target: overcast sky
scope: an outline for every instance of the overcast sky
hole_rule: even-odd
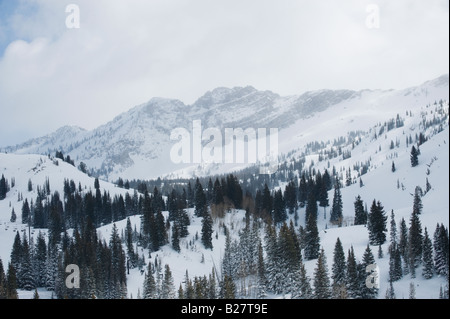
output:
[[[49,133],[64,125],[76,125],[90,130],[105,123],[121,113],[154,97],[176,98],[189,105],[206,92],[220,86],[230,87],[251,85],[260,90],[270,90],[281,95],[292,95],[318,89],[400,89],[419,84],[449,72],[449,0],[185,0],[36,0],[22,1],[0,0],[0,146],[10,145]],[[68,4],[76,4],[80,11],[80,28],[67,28],[66,20],[73,12],[65,13]],[[378,7],[379,28],[375,25],[378,13],[371,4]]]

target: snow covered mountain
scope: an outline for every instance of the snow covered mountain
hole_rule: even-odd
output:
[[[57,149],[68,155],[78,163],[82,161],[100,177],[113,181],[120,177],[128,179],[146,179],[169,175],[178,176],[204,175],[235,170],[249,165],[236,164],[218,165],[176,164],[171,160],[170,151],[176,141],[170,140],[170,132],[176,128],[184,128],[192,133],[193,120],[201,120],[202,129],[217,128],[222,131],[226,128],[267,128],[277,128],[279,133],[279,155],[286,154],[311,141],[347,135],[349,131],[365,130],[379,121],[383,121],[407,110],[412,110],[441,99],[448,100],[449,80],[448,74],[420,85],[402,90],[364,90],[360,91],[340,90],[320,90],[292,96],[283,97],[269,91],[259,91],[252,87],[218,88],[208,92],[191,105],[186,105],[179,100],[160,98],[155,98],[118,116],[108,123],[90,131],[75,127],[66,126],[49,135],[30,140],[22,144],[5,148],[5,152],[21,154],[54,154]],[[320,130],[319,136],[315,133]]]

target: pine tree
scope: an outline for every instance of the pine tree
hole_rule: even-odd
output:
[[[308,192],[305,174],[303,173],[300,180],[299,187],[299,191],[298,196],[299,194],[299,201],[302,208],[305,204],[307,200],[307,196]]]
[[[282,223],[286,220],[287,216],[285,207],[285,203],[282,194],[281,189],[277,191],[276,191],[274,196],[273,205],[273,219],[275,224],[278,225]]]
[[[434,270],[433,255],[433,248],[431,240],[428,235],[427,229],[426,226],[424,231],[423,250],[423,254],[422,258],[423,268],[422,274],[425,279],[429,279],[433,277]]]
[[[213,249],[212,238],[213,228],[212,230],[213,224],[213,222],[211,216],[208,212],[206,212],[203,217],[202,222],[201,239],[203,244],[206,249]]]
[[[411,275],[414,279],[415,275],[415,270],[421,262],[422,258],[422,248],[423,240],[422,229],[420,220],[419,215],[421,214],[421,210],[422,206],[419,192],[416,187],[414,199],[413,211],[410,219],[410,223],[408,243],[408,257]]]
[[[377,279],[375,278],[379,277],[379,275],[377,271],[373,271],[372,274],[375,281],[374,283],[373,281],[374,286],[370,288],[366,285],[364,285],[362,291],[363,295],[363,299],[374,299],[377,297],[378,293],[378,289],[379,289],[376,284],[375,285]],[[368,244],[367,246],[362,259],[362,268],[366,271],[368,270],[368,266],[376,265],[375,264],[375,259],[373,255],[369,246]]]
[[[174,299],[175,297],[175,288],[171,270],[170,269],[169,265],[165,265],[164,277],[161,290],[161,299]]]
[[[367,224],[367,215],[364,208],[363,203],[363,202],[361,199],[360,195],[358,195],[354,203],[355,215],[354,224],[357,225],[363,225]]]
[[[25,200],[22,207],[22,223],[24,224],[28,224],[30,216],[30,207],[26,198]]]
[[[33,273],[33,267],[31,259],[30,250],[27,239],[25,233],[24,235],[22,245],[21,267],[18,275],[20,279],[21,288],[26,289],[24,290],[30,291],[36,288]]]
[[[35,271],[35,275],[36,285],[39,287],[45,287],[46,275],[46,271],[47,247],[44,236],[41,232],[39,232],[36,243],[35,248],[35,254],[34,258],[33,267]]]
[[[6,198],[6,194],[8,190],[7,189],[7,183],[5,178],[3,174],[0,180],[0,200],[4,200]]]
[[[318,230],[317,225],[317,218],[312,212],[308,217],[306,221],[305,234],[305,245],[304,252],[306,260],[310,260],[318,258],[319,254],[320,246],[320,239]]]
[[[152,265],[150,262],[148,265],[147,271],[145,275],[144,285],[143,292],[143,299],[156,299],[156,284],[155,279],[153,275],[152,269]]]
[[[330,216],[330,221],[332,224],[336,224],[340,227],[342,226],[343,216],[343,211],[342,196],[340,190],[340,183],[338,179],[335,184],[335,187],[333,201]]]
[[[235,299],[236,297],[236,286],[233,280],[229,276],[225,275],[221,283],[221,292],[220,294],[222,299]]]
[[[403,263],[404,267],[403,270],[403,274],[405,275],[409,273],[409,267],[408,248],[409,244],[408,243],[408,229],[405,221],[403,217],[400,224],[399,242],[398,249],[400,255],[403,259]]]
[[[329,282],[328,272],[325,253],[323,249],[321,249],[320,255],[319,255],[315,270],[314,277],[314,295],[315,299],[330,299],[332,295],[331,293],[330,280]]]
[[[9,299],[18,299],[17,288],[18,288],[17,283],[16,271],[12,264],[10,262],[8,265],[8,270],[6,276],[6,298]]]
[[[396,299],[396,297],[392,281],[389,281],[389,287],[386,291],[385,299]]]
[[[1,257],[0,260],[0,300],[8,298],[7,297],[7,282],[6,275],[4,271],[3,263]]]
[[[409,299],[416,299],[416,295],[415,286],[413,282],[410,283],[409,292]]]
[[[197,178],[195,186],[195,215],[198,217],[204,217],[207,213],[207,200],[202,186],[198,178]]]
[[[12,222],[12,223],[16,222],[17,216],[15,212],[14,208],[13,206],[11,213],[10,222]]]
[[[257,291],[257,298],[259,299],[263,299],[266,297],[267,281],[265,268],[264,259],[264,254],[262,245],[261,241],[259,241],[258,246],[258,260],[257,271],[258,279],[257,286],[258,284]]]
[[[333,258],[332,273],[333,285],[332,283],[333,291],[333,298],[340,298],[343,288],[345,288],[346,280],[346,263],[345,256],[341,241],[338,236],[335,246]]]
[[[386,240],[386,236],[385,232],[387,231],[386,224],[387,216],[385,216],[384,208],[379,201],[377,202],[374,200],[372,204],[368,218],[369,241],[371,245],[382,245]]]
[[[353,247],[352,245],[348,253],[346,269],[346,286],[349,297],[353,299],[360,299],[361,295],[358,270],[356,259],[354,253]]]
[[[397,228],[395,220],[395,215],[393,210],[391,211],[390,230],[390,242],[392,246],[396,246],[398,241],[397,234]]]
[[[443,276],[449,276],[449,238],[448,231],[443,224],[439,225],[438,223],[434,235],[433,245],[434,249],[434,259],[436,274]]]
[[[172,229],[172,247],[176,252],[180,252],[180,243],[178,227],[174,226]]]
[[[411,165],[412,167],[416,167],[419,163],[418,160],[418,156],[419,154],[415,146],[412,146],[410,155]]]

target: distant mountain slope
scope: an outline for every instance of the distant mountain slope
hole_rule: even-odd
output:
[[[75,127],[64,127],[49,135],[31,140],[19,145],[8,147],[3,151],[21,154],[53,154],[57,150],[70,155],[77,163],[83,161],[101,177],[114,181],[119,177],[130,179],[137,178],[145,179],[163,176],[178,171],[181,175],[194,170],[199,174],[211,173],[213,168],[204,169],[196,164],[174,164],[170,157],[170,150],[176,141],[170,141],[170,134],[173,129],[180,127],[192,132],[192,120],[201,120],[203,130],[209,127],[219,128],[223,133],[224,128],[267,128],[277,128],[279,132],[279,153],[286,153],[306,142],[304,136],[312,136],[310,130],[312,124],[318,125],[322,128],[321,136],[330,135],[322,130],[329,130],[340,135],[346,135],[349,130],[363,130],[386,118],[409,109],[413,110],[440,99],[448,99],[448,74],[418,86],[401,90],[364,90],[360,91],[340,90],[320,90],[292,96],[283,97],[269,91],[259,91],[252,87],[218,88],[206,93],[190,106],[178,100],[159,98],[153,98],[148,102],[133,108],[94,130],[88,131]],[[218,170],[230,170],[245,166],[246,165],[225,165]],[[366,117],[371,122],[357,121],[357,117]],[[328,123],[326,128],[321,127],[323,123]]]

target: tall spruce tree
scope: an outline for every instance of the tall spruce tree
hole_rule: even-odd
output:
[[[317,224],[317,216],[313,212],[307,215],[304,239],[305,243],[304,253],[306,260],[310,260],[318,258],[320,249],[320,239]]]
[[[386,226],[387,216],[385,216],[384,209],[379,200],[377,203],[374,198],[370,211],[368,218],[369,241],[371,245],[382,245],[386,240],[386,236],[385,232],[387,231]]]
[[[358,267],[356,259],[354,252],[353,245],[350,249],[347,257],[346,272],[346,285],[348,297],[354,299],[359,299],[362,297],[359,280]]]
[[[419,192],[416,187],[414,199],[413,211],[411,215],[408,241],[408,256],[410,272],[412,277],[415,278],[415,269],[420,265],[422,258],[422,249],[423,239],[421,222],[419,217],[421,213],[422,206]]]
[[[434,258],[435,268],[436,274],[443,276],[449,276],[449,238],[448,231],[443,224],[438,224],[434,233],[433,245],[434,249]]]
[[[366,271],[366,275],[370,275],[373,279],[373,283],[372,287],[367,286],[369,285],[364,284],[362,287],[362,295],[363,299],[374,299],[378,296],[378,292],[379,288],[377,287],[376,282],[378,282],[379,278],[379,274],[377,270],[373,270],[371,274],[368,273],[367,270],[371,268],[369,266],[375,265],[375,259],[373,255],[369,245],[367,245],[366,249],[363,255],[362,262],[362,268],[365,272]]]
[[[363,202],[360,196],[361,195],[358,195],[354,203],[355,215],[354,224],[357,225],[363,225],[367,224],[367,215],[364,208]]]
[[[433,253],[433,248],[431,240],[428,234],[426,226],[424,232],[423,248],[422,261],[423,267],[422,274],[425,279],[429,279],[433,277],[434,272]]]
[[[418,158],[419,153],[415,146],[412,146],[410,156],[411,165],[412,167],[416,167],[419,163]]]
[[[340,184],[339,179],[337,179],[335,185],[334,195],[333,200],[330,216],[330,222],[339,226],[340,227],[342,226],[343,216],[343,208],[342,197],[340,189],[341,188]]]
[[[212,239],[213,229],[213,221],[210,214],[207,212],[205,213],[204,213],[202,221],[201,238],[203,244],[206,249],[213,249]]]
[[[332,277],[333,283],[332,282],[333,294],[333,298],[340,299],[344,290],[346,290],[346,263],[345,256],[341,241],[338,236],[335,246],[333,257],[332,273]]]
[[[324,249],[321,249],[316,266],[314,274],[314,299],[330,299],[332,296],[331,289],[326,260]]]

